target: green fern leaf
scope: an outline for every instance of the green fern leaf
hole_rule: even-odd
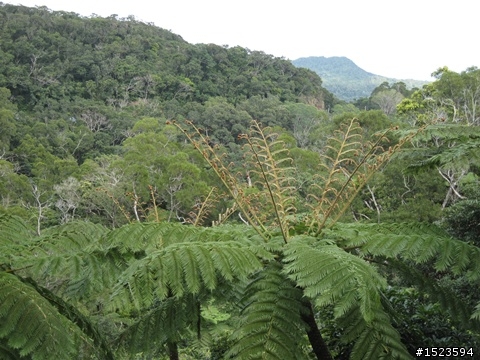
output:
[[[0,339],[11,349],[18,349],[20,356],[30,356],[34,359],[49,359],[53,358],[64,359],[71,358],[75,350],[74,335],[68,325],[67,321],[57,312],[55,308],[32,288],[22,282],[15,276],[4,272],[0,272]]]
[[[339,325],[345,329],[342,339],[344,343],[354,342],[350,360],[370,360],[385,359],[410,360],[413,358],[408,352],[402,342],[399,334],[393,327],[388,316],[381,308],[377,308],[371,321],[367,323],[362,316],[362,312],[359,307],[354,306],[344,316],[340,318]]]
[[[480,278],[480,248],[452,238],[442,230],[434,225],[419,223],[389,224],[371,224],[356,223],[352,224],[339,224],[331,231],[325,231],[325,236],[337,237],[340,245],[346,248],[355,248],[364,256],[378,256],[388,259],[394,259],[399,258],[411,261],[418,264],[433,260],[435,268],[439,271],[449,270],[455,275],[465,275],[469,280],[474,281]]]
[[[321,243],[315,247],[309,246],[304,243],[307,237],[297,236],[285,247],[284,270],[288,277],[304,290],[305,295],[316,300],[317,305],[322,306],[331,304],[335,305],[334,311],[337,317],[344,314],[349,308],[359,303],[365,321],[370,322],[377,308],[381,306],[380,302],[379,291],[386,286],[386,282],[376,271],[374,267],[358,257],[346,252],[337,246],[326,243]]]
[[[0,217],[0,264],[11,264],[14,258],[25,251],[25,244],[29,243],[33,238],[34,234],[33,230],[29,228],[21,218],[15,216],[5,215],[1,214]]]
[[[472,309],[461,299],[457,297],[453,291],[441,286],[430,278],[427,277],[413,267],[398,261],[390,261],[389,264],[402,274],[404,278],[408,279],[411,284],[417,287],[420,292],[428,294],[430,299],[439,303],[444,310],[451,315],[452,321],[456,322],[461,327],[469,329],[480,330],[480,322],[471,320]]]
[[[182,297],[185,293],[198,294],[202,288],[213,290],[216,286],[219,278],[230,280],[237,278],[245,278],[252,273],[262,268],[256,249],[234,241],[225,241],[223,242],[197,242],[175,243],[153,252],[144,258],[136,261],[126,270],[115,287],[113,297],[115,306],[124,308],[126,304],[133,303],[139,309],[150,306],[155,299],[162,300],[170,294],[176,297]]]
[[[272,263],[259,273],[247,287],[245,297],[243,301],[246,305],[243,311],[241,322],[233,335],[235,344],[226,356],[242,359],[301,359],[306,358],[301,349],[302,335],[306,331],[305,326],[301,318],[302,312],[307,312],[302,303],[302,291],[297,288],[281,274],[281,266],[277,263]]]
[[[156,353],[169,341],[176,342],[181,338],[181,334],[186,335],[189,326],[194,325],[200,315],[199,305],[195,297],[191,296],[187,296],[182,298],[168,298],[162,301],[157,302],[148,310],[140,314],[137,320],[120,335],[121,342],[129,349],[129,353],[140,352],[144,354],[152,354]]]

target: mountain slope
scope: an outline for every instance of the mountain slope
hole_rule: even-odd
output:
[[[309,69],[316,72],[322,79],[324,87],[341,99],[348,101],[364,97],[369,97],[371,93],[376,87],[384,82],[393,83],[403,81],[407,86],[407,88],[420,87],[427,82],[414,80],[400,80],[386,77],[367,72],[359,67],[352,61],[345,57],[312,57],[300,58],[292,61],[295,66]]]

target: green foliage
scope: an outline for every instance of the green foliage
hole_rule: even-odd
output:
[[[334,305],[334,313],[336,317],[342,316],[355,305],[359,306],[362,316],[366,322],[372,322],[376,309],[381,308],[379,296],[379,291],[386,286],[385,280],[367,263],[363,260],[326,241],[314,246],[308,244],[316,240],[301,238],[293,238],[286,248],[284,260],[285,264],[284,270],[288,276],[304,290],[304,294],[315,301],[318,306]]]
[[[233,335],[235,342],[226,357],[261,359],[305,359],[305,354],[302,348],[302,334],[305,330],[305,325],[302,319],[302,313],[308,312],[303,303],[301,290],[280,273],[281,268],[280,264],[273,263],[268,265],[254,277],[245,290],[243,302],[247,306],[241,311],[242,319]]]
[[[411,359],[412,355],[407,352],[405,347],[401,341],[400,335],[396,329],[392,326],[390,317],[382,310],[376,310],[372,322],[365,322],[359,314],[358,308],[353,308],[351,312],[343,318],[340,324],[346,327],[345,336],[342,340],[346,342],[351,341],[356,341],[351,353],[350,359],[354,360],[369,359]]]
[[[480,241],[480,224],[478,220],[480,217],[480,196],[476,182],[466,186],[467,190],[466,193],[468,197],[467,199],[460,200],[448,208],[446,209],[443,220],[446,227],[452,234],[466,241],[472,242],[478,246]],[[472,190],[468,191],[470,187]]]
[[[212,45],[190,45],[169,32],[130,18],[81,18],[75,14],[1,4],[0,15],[5,31],[0,34],[0,122],[4,131],[0,137],[0,152],[0,357],[46,357],[46,347],[59,358],[114,358],[125,358],[176,357],[177,353],[197,359],[227,351],[235,358],[331,358],[327,345],[335,343],[335,352],[356,359],[408,359],[397,317],[384,293],[400,278],[423,291],[447,313],[451,324],[464,323],[463,331],[477,332],[479,310],[469,308],[479,300],[471,295],[464,305],[450,289],[429,276],[459,278],[467,284],[476,283],[480,275],[478,247],[452,239],[432,225],[342,223],[351,211],[357,219],[389,208],[391,218],[405,218],[403,211],[434,220],[441,210],[443,181],[420,181],[423,175],[403,174],[403,167],[414,164],[439,171],[449,187],[446,205],[457,201],[458,209],[469,209],[467,183],[475,184],[478,168],[476,120],[465,110],[462,89],[474,90],[476,69],[459,76],[442,71],[436,84],[412,95],[413,109],[429,116],[438,110],[458,121],[469,118],[470,126],[449,123],[398,133],[391,145],[390,119],[378,111],[359,111],[330,118],[321,109],[336,102],[321,88],[321,80],[314,73],[258,51]],[[215,324],[207,314],[214,300],[230,320]],[[416,150],[379,172],[405,144],[413,144]],[[402,83],[380,86],[375,93],[394,90],[406,96]],[[330,312],[335,331],[325,329],[323,312]],[[36,223],[35,229],[11,214],[15,212]],[[219,217],[209,228],[198,226]],[[338,112],[350,109],[346,104],[336,106]],[[223,340],[215,349],[212,339]]]
[[[144,257],[131,263],[126,271],[118,281],[113,293],[114,307],[124,307],[131,302],[138,310],[149,306],[156,300],[162,300],[171,296],[180,298],[186,294],[197,294],[204,289],[212,291],[216,286],[219,277],[230,281],[234,278],[244,278],[261,267],[258,257],[262,256],[271,257],[257,246],[222,239],[222,241],[192,241],[198,237],[207,236],[207,228],[197,235],[187,227],[187,232],[182,231],[185,227],[177,226],[166,237],[170,243],[163,243],[162,239],[157,237],[162,233],[149,231],[147,240],[156,239],[156,249],[150,252]],[[117,232],[114,239],[121,242],[125,232]],[[144,226],[140,224],[136,227]]]
[[[387,290],[386,294],[396,315],[394,316],[395,325],[400,333],[403,341],[407,346],[409,351],[412,353],[419,347],[448,347],[452,342],[456,344],[460,347],[471,347],[475,348],[480,339],[472,333],[466,333],[459,328],[459,324],[454,322],[449,313],[446,313],[438,303],[434,303],[428,296],[421,293],[413,288],[406,288],[404,289],[393,287]]]
[[[17,349],[22,357],[29,356],[33,359],[49,359],[53,356],[59,358],[69,358],[73,355],[75,330],[69,326],[65,318],[46,300],[30,286],[19,280],[15,275],[2,271],[0,275],[0,343],[8,349]]]
[[[0,246],[1,252],[0,263],[2,282],[1,290],[4,295],[1,302],[4,306],[1,312],[4,328],[0,337],[7,348],[19,349],[20,353],[41,359],[57,354],[61,358],[74,356],[87,357],[98,352],[105,358],[111,359],[112,355],[102,336],[96,329],[92,322],[73,305],[47,288],[47,284],[67,298],[86,296],[101,286],[103,280],[107,285],[109,280],[105,273],[113,274],[114,266],[100,266],[101,260],[93,254],[96,249],[92,239],[99,238],[105,230],[97,226],[87,223],[70,224],[59,228],[51,228],[41,237],[34,237],[34,232],[17,217],[1,216]],[[55,278],[56,285],[50,283]]]

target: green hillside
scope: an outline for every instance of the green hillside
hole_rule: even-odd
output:
[[[288,61],[268,55],[259,51],[252,51],[239,47],[230,48],[209,44],[192,45],[184,41],[180,36],[163,29],[137,21],[132,16],[126,19],[93,17],[85,18],[73,13],[52,11],[44,7],[32,8],[3,4],[0,8],[0,49],[1,53],[0,86],[10,89],[15,103],[27,110],[43,111],[47,108],[51,111],[74,111],[74,102],[79,99],[120,109],[131,105],[140,100],[170,101],[174,99],[183,102],[191,101],[201,103],[212,97],[223,97],[232,103],[238,103],[254,96],[276,96],[281,101],[299,101],[300,97],[322,99],[321,79],[311,71],[296,68]]]
[[[373,74],[366,71],[357,66],[354,62],[345,57],[312,57],[300,58],[293,61],[293,64],[298,67],[305,68],[315,71],[323,80],[323,85],[338,98],[348,101],[356,99],[369,97],[374,89],[381,84],[385,82],[391,83],[404,82],[408,88],[421,87],[427,82],[407,79],[395,79]]]

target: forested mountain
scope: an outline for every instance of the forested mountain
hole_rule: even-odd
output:
[[[385,82],[392,83],[402,82],[406,84],[407,88],[411,88],[415,87],[420,88],[428,82],[409,79],[395,79],[373,74],[366,71],[357,66],[354,62],[345,57],[316,57],[312,56],[298,59],[291,61],[295,66],[309,69],[314,71],[322,78],[324,86],[337,97],[343,100],[350,101],[357,99],[368,97],[376,87]]]
[[[92,17],[84,18],[72,13],[51,11],[42,7],[34,9],[4,4],[1,8],[1,37],[2,63],[0,85],[9,89],[15,102],[23,109],[45,113],[47,108],[51,115],[55,111],[64,113],[68,111],[75,115],[74,102],[79,99],[116,108],[123,108],[138,101],[146,100],[203,102],[212,97],[223,97],[233,105],[256,96],[264,97],[275,96],[281,101],[297,101],[301,98],[323,106],[324,96],[320,78],[310,71],[295,68],[287,61],[259,52],[253,52],[239,47],[229,48],[213,45],[192,45],[183,41],[181,37],[163,29],[136,21],[133,17],[124,19]]]
[[[451,354],[472,357],[480,346],[480,260],[478,219],[480,212],[480,69],[470,68],[461,73],[438,69],[435,81],[417,90],[408,90],[403,82],[380,84],[356,103],[342,102],[322,87],[322,79],[314,72],[259,51],[206,44],[191,45],[174,33],[133,19],[85,17],[72,13],[0,4],[0,359],[129,359],[310,359],[397,360],[418,358],[418,347],[451,349]]]

